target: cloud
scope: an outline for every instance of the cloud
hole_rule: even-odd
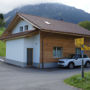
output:
[[[29,4],[33,4],[44,3],[48,2],[55,3],[62,3],[67,5],[74,6],[74,7],[82,9],[88,12],[90,12],[90,0],[77,0],[79,1],[75,0],[0,0],[0,12],[6,13],[11,10],[17,7],[18,7]]]
[[[36,3],[35,0],[0,0],[0,12],[5,12],[5,13],[17,7],[28,4],[32,4]]]
[[[85,10],[85,11],[90,13],[90,0],[61,0],[59,1],[67,5],[73,6],[77,8]]]

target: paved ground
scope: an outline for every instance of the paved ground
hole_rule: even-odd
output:
[[[47,69],[41,70],[43,69],[27,68],[21,68],[14,66],[6,64],[2,62],[0,62],[0,90],[80,90],[75,88],[74,88],[65,84],[64,84],[63,80],[68,77],[72,76],[74,74],[80,73],[80,69],[78,69],[80,68],[71,70],[67,69],[63,69],[57,68],[51,69]],[[90,70],[90,69],[85,70],[87,71]]]

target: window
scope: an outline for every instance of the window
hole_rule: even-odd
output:
[[[82,58],[82,56],[80,55],[78,55],[78,58]]]
[[[25,31],[29,30],[28,29],[28,25],[25,25]]]
[[[23,26],[20,27],[20,32],[23,32]]]
[[[60,47],[54,47],[53,50],[53,56],[57,58],[63,57],[62,56],[62,48]]]
[[[86,55],[84,55],[83,58],[88,58],[88,56]]]
[[[76,48],[76,54],[81,54],[81,48]]]

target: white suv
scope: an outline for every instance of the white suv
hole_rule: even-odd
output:
[[[82,58],[81,54],[72,54],[67,58],[63,59],[59,59],[58,64],[59,66],[64,67],[70,67],[68,68],[72,69],[76,66],[81,66],[82,62]],[[84,66],[89,67],[90,65],[90,57],[89,59],[87,55],[84,55],[83,58],[84,62]]]

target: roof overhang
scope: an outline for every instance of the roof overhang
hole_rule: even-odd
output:
[[[0,39],[1,40],[5,40],[3,41],[10,40],[20,38],[29,37],[33,36],[39,33],[39,30],[33,30],[31,31],[27,31],[19,33],[13,34],[11,34],[7,36],[2,36]]]
[[[69,35],[82,37],[86,37],[90,38],[90,35],[80,34],[68,32],[66,32],[54,31],[42,29],[40,31],[52,33],[62,34],[65,35]]]

